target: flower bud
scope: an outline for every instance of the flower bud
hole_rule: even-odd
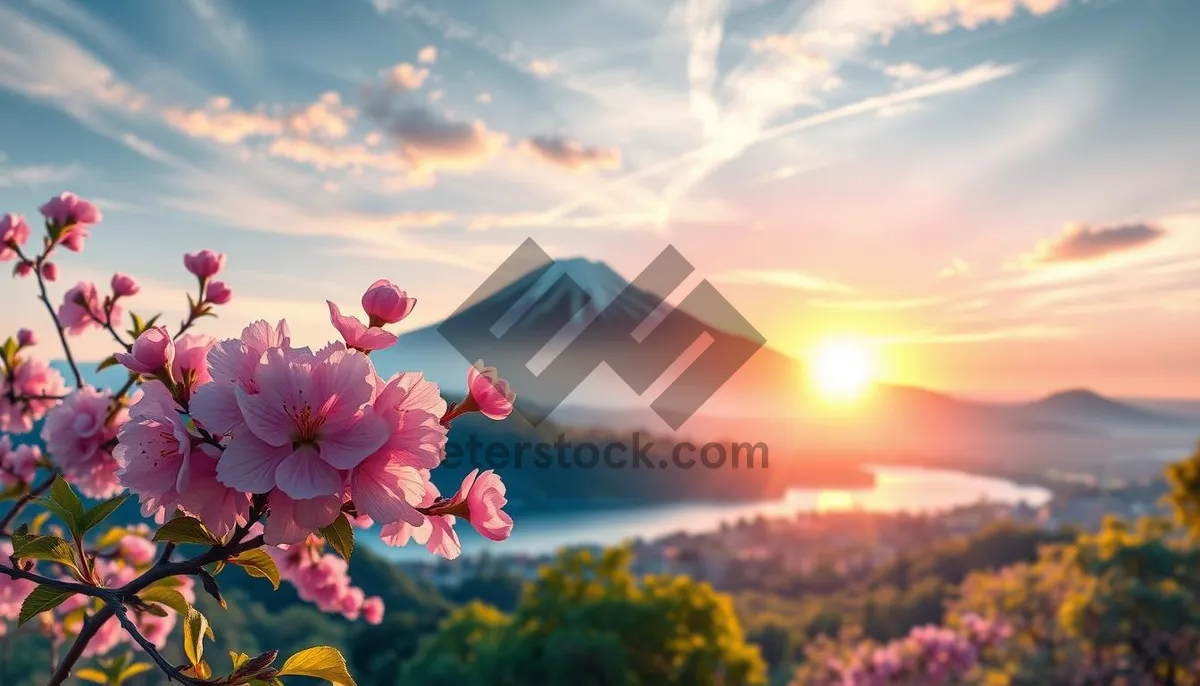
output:
[[[20,347],[27,347],[35,345],[37,342],[37,338],[33,331],[23,328],[18,330],[17,340]]]
[[[397,323],[406,317],[415,307],[416,299],[407,297],[406,292],[400,289],[394,284],[384,279],[380,279],[371,285],[364,294],[361,301],[364,310],[370,318],[372,326]]]
[[[221,305],[229,302],[232,296],[232,291],[224,282],[218,281],[213,281],[206,285],[206,299],[209,303]]]
[[[208,279],[220,272],[224,265],[225,257],[224,253],[216,253],[211,250],[205,249],[195,253],[184,255],[184,263],[187,270],[202,279]]]
[[[54,263],[46,262],[41,265],[41,274],[46,281],[52,282],[56,281],[59,271],[58,266]]]
[[[475,406],[470,409],[476,409],[488,418],[495,420],[501,420],[508,417],[513,409],[515,395],[508,385],[507,381],[499,378],[496,369],[491,367],[484,367],[482,361],[478,361],[468,371],[469,402]]]
[[[112,277],[111,286],[115,297],[125,297],[134,295],[140,290],[140,286],[133,277],[122,273],[117,273]]]
[[[27,262],[20,262],[15,266],[14,271],[15,275],[22,277],[26,277],[32,273],[32,266]]]
[[[91,203],[78,197],[72,193],[66,192],[49,200],[38,209],[42,214],[52,225],[62,228],[73,226],[85,226],[99,223],[102,218],[100,211]]]
[[[170,375],[170,370],[175,354],[174,342],[166,328],[161,326],[148,329],[144,332],[134,341],[130,353],[118,353],[114,356],[120,363],[133,372],[151,376],[155,376],[164,372]]]

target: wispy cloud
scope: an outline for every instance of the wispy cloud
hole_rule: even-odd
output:
[[[725,272],[710,278],[715,282],[746,285],[769,286],[810,292],[833,293],[850,293],[852,289],[847,285],[805,272],[796,270],[763,270],[739,269]]]
[[[605,169],[610,170],[619,168],[621,161],[620,151],[615,148],[595,146],[586,146],[576,141],[556,136],[536,136],[521,142],[521,149],[550,164],[572,171],[584,171],[594,169]]]
[[[9,187],[20,186],[33,188],[51,184],[64,182],[78,175],[81,170],[80,166],[76,164],[64,165],[46,164],[32,165],[9,165],[4,163],[4,157],[0,154],[0,187]]]

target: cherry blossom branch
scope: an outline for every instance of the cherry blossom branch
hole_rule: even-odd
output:
[[[164,658],[155,645],[143,636],[138,628],[128,617],[127,608],[123,605],[117,605],[115,614],[122,626],[131,637],[153,660],[166,675],[169,681],[174,680],[184,684],[198,684],[205,683],[201,680],[191,679],[180,672],[177,668]]]
[[[81,657],[86,646],[99,630],[115,613],[114,605],[105,604],[100,610],[85,621],[78,635],[52,675],[47,686],[61,686],[70,676],[72,669]]]
[[[39,485],[33,488],[27,493],[21,496],[6,515],[0,521],[0,533],[7,533],[8,528],[19,513],[29,502],[39,497],[48,490],[54,481],[55,475],[50,475],[52,476]]]
[[[13,246],[18,258],[31,265],[38,284],[40,294],[39,298],[47,310],[54,324],[66,358],[76,382],[76,386],[81,389],[84,385],[83,378],[75,361],[65,334],[65,330],[52,304],[49,299],[47,290],[41,269],[41,264],[46,255],[45,251],[36,260],[32,260],[25,256],[19,246]]]
[[[88,307],[87,316],[95,322],[107,330],[118,344],[128,352],[131,348],[131,344],[124,341],[112,323],[112,312],[115,305],[115,299],[111,298],[106,298],[106,302],[104,306],[104,320],[98,318]]]

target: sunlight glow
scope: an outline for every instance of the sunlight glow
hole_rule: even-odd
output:
[[[878,373],[874,351],[868,343],[854,338],[835,338],[822,341],[810,351],[807,367],[809,378],[818,393],[826,400],[842,402],[854,400],[862,396],[876,379]]]

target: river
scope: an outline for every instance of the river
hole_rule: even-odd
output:
[[[801,512],[861,509],[876,512],[934,513],[981,502],[1016,504],[1023,501],[1035,508],[1049,501],[1050,492],[1040,487],[1018,485],[1008,480],[947,470],[899,467],[870,467],[877,481],[873,488],[856,490],[794,489],[778,500],[736,503],[686,502],[605,509],[584,508],[576,512],[526,513],[517,517],[512,537],[504,543],[496,544],[481,538],[463,521],[456,526],[467,555],[487,550],[495,554],[544,554],[568,545],[614,545],[633,538],[651,539],[678,532],[698,533],[717,529],[723,523],[757,516],[784,517]],[[401,549],[384,547],[376,537],[362,536],[373,549],[393,559],[411,560],[429,556],[424,548],[413,544]]]

